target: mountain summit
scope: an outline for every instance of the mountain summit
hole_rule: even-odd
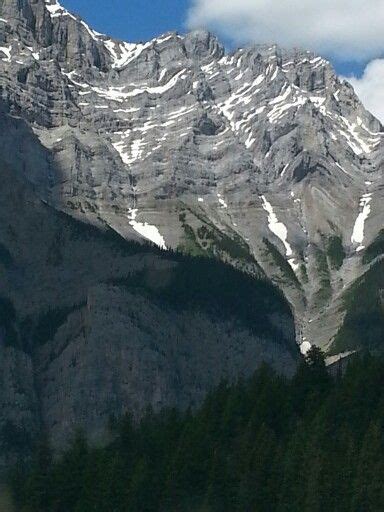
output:
[[[295,308],[300,342],[330,347],[343,319],[343,292],[369,268],[364,263],[364,250],[378,238],[383,222],[383,131],[380,122],[367,112],[348,83],[338,78],[327,60],[306,51],[257,46],[238,50],[228,56],[214,35],[200,30],[183,36],[172,32],[145,43],[125,43],[96,32],[53,0],[3,0],[1,4],[0,39],[1,95],[4,112],[23,118],[31,130],[28,138],[11,128],[2,131],[0,143],[4,160],[18,166],[45,201],[55,207],[94,224],[106,224],[127,239],[150,240],[164,248],[178,248],[194,254],[212,253],[249,271],[265,274],[280,285]]]
[[[0,258],[7,269],[7,285],[23,308],[23,321],[35,314],[43,324],[44,340],[56,340],[55,349],[44,348],[33,356],[39,389],[51,389],[43,400],[52,415],[49,425],[59,439],[64,435],[56,408],[49,409],[56,391],[48,387],[59,369],[79,362],[73,345],[64,362],[60,358],[79,321],[82,328],[75,337],[96,340],[88,319],[98,311],[106,326],[117,320],[108,309],[109,301],[119,303],[123,311],[129,301],[124,293],[107,287],[124,281],[124,264],[143,270],[137,258],[127,263],[114,257],[101,240],[94,243],[108,270],[93,258],[83,259],[79,247],[71,245],[84,224],[132,242],[151,241],[162,249],[176,249],[192,256],[214,256],[258,278],[268,278],[282,289],[295,313],[296,340],[304,354],[313,343],[335,354],[357,350],[364,343],[376,349],[382,341],[383,240],[384,150],[382,125],[362,105],[350,84],[338,78],[328,61],[310,52],[258,45],[227,54],[216,37],[202,30],[183,35],[169,33],[144,43],[125,43],[96,32],[54,0],[0,0],[0,151],[4,184],[4,216],[14,213],[1,228]],[[29,233],[47,228],[42,218],[64,214],[73,217],[77,227],[65,228],[67,235],[49,225],[50,254],[47,265],[64,266],[60,291],[53,292],[52,282],[40,282],[31,257],[38,253]],[[140,404],[177,404],[200,394],[188,380],[183,397],[171,395],[184,367],[172,349],[168,348],[179,364],[158,401],[140,382]],[[286,326],[288,351],[275,344],[272,360],[291,360],[292,327],[284,314],[278,321],[281,334]],[[176,265],[155,253],[145,267],[168,272]],[[45,324],[42,304],[61,307],[53,327]],[[18,248],[19,266],[12,266],[7,244]],[[78,264],[85,271],[78,288],[71,281]],[[99,272],[100,282],[89,281],[87,265]],[[30,276],[27,288],[20,285],[20,268]],[[86,390],[93,389],[86,371],[82,382]],[[171,322],[167,316],[161,327],[167,333]],[[64,240],[69,240],[66,255],[60,250]],[[193,321],[213,329],[207,319]],[[249,340],[244,333],[243,348],[247,354]],[[113,389],[117,382],[101,373]],[[16,234],[24,220],[23,237]],[[67,406],[73,413],[77,398]],[[263,348],[255,360],[265,359]],[[128,329],[121,317],[121,332]],[[244,371],[244,361],[234,365]],[[141,370],[150,373],[146,361]],[[186,332],[187,321],[179,329]],[[216,381],[227,373],[217,373]]]

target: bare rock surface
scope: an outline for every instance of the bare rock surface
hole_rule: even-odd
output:
[[[297,341],[305,351],[312,343],[330,349],[345,316],[345,293],[373,264],[363,256],[377,238],[383,225],[383,129],[379,121],[366,111],[349,83],[338,78],[328,61],[310,52],[258,45],[227,54],[215,35],[200,30],[184,35],[169,33],[144,43],[121,42],[96,32],[53,0],[0,0],[0,152],[2,164],[32,191],[32,203],[42,199],[50,213],[59,210],[100,229],[108,227],[129,241],[151,241],[162,248],[179,249],[189,254],[216,256],[255,276],[266,276],[281,288],[294,310]],[[121,332],[132,331],[131,320],[107,309],[111,300],[144,312],[149,304],[105,283],[126,265],[139,268],[143,260],[135,256],[126,261],[92,258],[84,264],[82,251],[89,251],[89,241],[63,255],[62,239],[53,237],[50,259],[66,262],[67,279],[58,284],[57,268],[47,265],[34,273],[20,270],[5,274],[10,289],[21,289],[28,301],[15,292],[13,299],[24,316],[40,314],[44,305],[55,304],[68,308],[77,305],[50,344],[36,353],[38,373],[37,382],[52,431],[60,440],[64,432],[56,423],[60,406],[72,423],[70,409],[76,407],[70,392],[63,403],[59,398],[70,360],[79,365],[91,350],[91,367],[99,367],[100,360],[113,361],[118,357],[89,349],[100,344],[105,331],[94,327],[104,318],[118,347]],[[160,392],[140,389],[141,400],[161,404],[198,399],[200,393],[182,388],[177,398],[166,372],[158,377]],[[39,253],[46,243],[46,234],[30,214],[31,204],[15,197],[14,216],[21,225],[27,217],[31,231],[42,239],[32,247],[41,262],[48,256]],[[119,352],[124,361],[134,355],[138,365],[133,376],[116,394],[127,402],[137,393],[137,375],[147,371],[132,345]],[[230,369],[215,359],[216,327],[212,329],[207,351],[215,378]],[[168,311],[160,318],[177,339],[185,329],[190,340],[187,318],[175,323]],[[200,372],[198,356],[187,368],[177,367],[188,379]],[[249,334],[239,330],[243,355],[249,354]],[[107,369],[98,376],[111,390],[114,386]],[[93,380],[89,368],[83,374],[76,365],[78,378]],[[155,342],[173,350],[158,331]],[[71,287],[79,268],[83,286]],[[25,365],[22,353],[18,364],[14,358],[10,365]],[[24,271],[31,279],[26,290]],[[234,370],[239,362],[231,353]],[[18,237],[20,225],[11,225]],[[94,297],[90,310],[86,296]],[[41,282],[42,272],[47,272],[47,281]],[[91,276],[104,276],[96,284]],[[257,350],[264,354],[262,343]]]

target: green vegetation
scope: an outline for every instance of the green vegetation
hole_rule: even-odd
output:
[[[14,452],[22,454],[23,453],[30,452],[30,448],[32,443],[32,437],[30,433],[25,427],[9,420],[7,420],[0,428],[0,445],[2,450],[10,449]]]
[[[71,313],[81,308],[85,304],[59,309],[50,309],[40,315],[36,322],[35,326],[32,330],[33,345],[43,345],[54,338],[55,335],[60,326],[64,324]]]
[[[193,228],[186,222],[187,216],[186,211],[182,211],[179,215],[179,219],[182,224],[184,231],[184,239],[179,248],[184,254],[195,256],[201,256],[206,255],[211,257],[215,256],[219,257],[226,256],[235,261],[240,261],[252,264],[258,267],[257,263],[251,253],[249,247],[243,239],[234,232],[231,236],[222,232],[200,214],[190,211],[201,223],[195,232]]]
[[[63,256],[64,238],[63,240],[64,232],[61,228],[56,233],[52,241],[48,250],[46,261],[47,265],[55,267],[60,266],[63,262]]]
[[[363,258],[363,262],[364,264],[368,264],[372,262],[375,258],[384,254],[384,229],[382,229],[377,237],[370,246],[366,248]]]
[[[285,258],[276,247],[275,245],[270,242],[267,238],[263,238],[263,242],[267,249],[267,251],[272,257],[275,264],[280,270],[284,277],[293,283],[295,286],[300,287],[300,283],[294,271]]]
[[[331,266],[336,270],[340,269],[346,256],[341,237],[337,236],[330,236],[327,242],[327,255],[329,259]]]
[[[291,312],[283,295],[266,281],[256,282],[254,278],[245,275],[215,258],[206,258],[207,253],[201,249],[200,257],[196,258],[170,250],[164,251],[150,244],[140,244],[123,239],[119,234],[108,228],[104,229],[83,223],[60,212],[52,212],[45,206],[41,206],[48,209],[50,215],[49,226],[50,242],[46,248],[48,257],[44,262],[48,261],[53,265],[58,265],[58,285],[71,279],[74,267],[70,256],[72,252],[81,255],[83,250],[85,266],[88,259],[86,255],[91,251],[105,259],[107,265],[114,264],[114,256],[149,255],[154,257],[147,259],[148,267],[144,272],[131,276],[132,266],[129,261],[125,267],[121,264],[112,283],[121,283],[133,289],[137,293],[147,293],[152,301],[156,301],[163,307],[186,308],[196,308],[213,317],[235,318],[241,328],[248,327],[256,332],[258,337],[268,333],[280,342],[283,336],[274,325],[270,315],[275,312],[285,314],[291,319]],[[33,314],[23,313],[23,308],[10,314],[10,303],[0,300],[0,341],[15,346],[20,342],[27,353],[32,354],[35,347],[43,345],[52,340],[60,327],[66,323],[68,316],[86,301],[87,288],[83,287],[72,301],[69,295],[59,305],[41,303],[39,311],[34,310]],[[158,267],[157,262],[164,258],[169,264],[165,265],[172,279],[163,287],[156,278],[157,287],[151,287],[146,277]],[[100,278],[95,274],[93,283],[104,282],[108,277]],[[54,284],[55,272],[47,278],[50,285]],[[140,267],[140,263],[135,261],[133,267]],[[23,262],[16,261],[16,265],[22,266]],[[182,220],[185,212],[180,212]]]
[[[192,256],[202,256],[205,254],[209,254],[206,248],[201,246],[199,243],[195,233],[191,226],[183,222],[184,235],[183,240],[179,246],[179,250],[183,253]]]
[[[227,254],[234,260],[242,260],[246,262],[251,263],[256,265],[256,262],[250,251],[249,247],[240,236],[234,234],[232,238],[222,233],[220,234],[222,235],[215,239],[213,246],[219,251],[219,253],[223,252]]]
[[[326,254],[318,248],[316,248],[315,251],[316,264],[318,273],[324,277],[325,278],[330,278],[329,266],[327,261]]]
[[[149,294],[151,301],[157,301],[163,307],[171,307],[177,310],[193,309],[200,310],[214,318],[235,318],[242,326],[247,328],[259,336],[268,335],[278,342],[282,342],[281,332],[277,330],[270,318],[271,314],[275,312],[291,316],[291,311],[282,293],[268,281],[255,278],[215,259],[207,258],[195,258],[182,256],[182,264],[176,266],[170,277],[162,287],[152,287],[146,278],[146,271],[137,273],[121,279],[112,279],[111,284],[128,287],[131,291],[142,294]]]
[[[353,284],[344,295],[344,305],[346,310],[346,314],[342,326],[336,336],[330,352],[337,353],[344,351],[363,347],[373,349],[382,349],[384,342],[384,303],[382,294],[384,289],[384,261],[379,261],[371,267],[368,272]]]
[[[302,281],[303,281],[306,285],[309,281],[308,275],[306,267],[304,263],[303,262],[300,266],[300,272]]]
[[[0,263],[4,265],[5,268],[7,268],[11,266],[13,262],[13,259],[9,251],[4,245],[0,243]]]
[[[0,296],[0,341],[6,346],[10,346],[17,347],[19,344],[19,337],[15,327],[16,318],[16,314],[14,306],[12,302],[7,298]]]
[[[132,241],[125,240],[119,233],[107,226],[103,228],[95,226],[74,218],[62,212],[55,211],[57,231],[54,241],[52,242],[54,248],[56,239],[60,239],[60,246],[62,250],[69,241],[87,242],[104,243],[106,247],[110,249],[114,252],[126,256],[134,255],[140,253],[153,253],[161,254],[165,252],[155,245],[148,242],[144,244]],[[48,213],[52,216],[52,211]]]
[[[184,230],[184,234],[183,239],[178,248],[181,253],[192,256],[197,256],[197,257],[206,255],[209,256],[213,256],[210,252],[206,242],[199,243],[198,237],[191,226],[187,222],[187,212],[190,211],[183,208],[182,209],[179,215],[179,220],[181,223]]]
[[[316,265],[317,269],[320,279],[320,286],[319,290],[315,293],[315,301],[321,304],[325,304],[330,298],[332,293],[330,273],[326,254],[317,247],[315,250]]]
[[[198,411],[182,413],[170,411],[155,415],[150,413],[137,426],[128,417],[114,426],[114,440],[105,448],[89,447],[83,435],[78,434],[67,451],[57,459],[53,459],[48,447],[42,442],[32,463],[27,467],[21,464],[12,474],[10,479],[18,512],[310,512],[382,512],[384,508],[384,360],[367,356],[352,361],[343,376],[331,377],[326,370],[321,353],[315,349],[309,355],[307,364],[302,364],[293,379],[288,381],[264,366],[248,381],[230,385],[224,383],[211,393]]]
[[[243,261],[255,264],[256,263],[252,255],[251,255],[249,247],[240,236],[235,233],[231,237],[221,232],[213,226],[203,225],[198,228],[197,232],[199,239],[202,243],[206,242],[206,246],[210,248],[213,252],[224,253],[234,260],[243,260]]]

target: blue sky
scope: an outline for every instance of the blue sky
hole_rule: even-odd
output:
[[[175,30],[183,34],[191,28],[206,28],[217,34],[227,48],[246,45],[248,40],[259,43],[277,43],[284,47],[296,46],[312,50],[331,61],[338,74],[349,79],[366,107],[384,122],[384,0],[203,0],[58,0],[62,5],[70,11],[79,15],[95,30],[129,42],[146,41],[166,32]]]
[[[62,0],[61,4],[70,11],[78,14],[87,21],[90,26],[96,30],[124,40],[133,42],[150,39],[162,33],[173,30],[183,32],[187,31],[186,24],[188,11],[191,6],[191,0],[68,0]],[[357,63],[333,59],[333,63],[340,74],[347,76],[351,74],[360,75],[364,68],[365,62]],[[229,46],[229,39],[222,37]]]
[[[185,31],[185,22],[188,9],[190,4],[189,0],[73,0],[61,0],[60,3],[69,10],[82,16],[93,29],[121,39],[134,42],[142,40],[147,40],[167,31],[176,30],[181,32]]]

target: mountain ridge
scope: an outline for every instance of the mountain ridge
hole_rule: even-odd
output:
[[[365,110],[349,84],[338,79],[329,63],[311,52],[260,45],[226,54],[215,36],[201,30],[182,36],[172,32],[146,43],[123,43],[95,32],[54,1],[23,2],[20,11],[13,0],[4,0],[0,10],[7,23],[0,24],[3,49],[1,95],[10,112],[25,119],[47,151],[49,163],[43,170],[39,156],[36,171],[27,170],[41,197],[55,207],[97,225],[106,223],[127,239],[151,238],[164,247],[181,248],[187,252],[212,254],[254,273],[264,273],[282,288],[295,311],[298,339],[303,349],[314,343],[329,349],[344,317],[343,293],[370,268],[364,262],[364,248],[374,241],[382,226],[383,164],[383,131],[380,122]]]

